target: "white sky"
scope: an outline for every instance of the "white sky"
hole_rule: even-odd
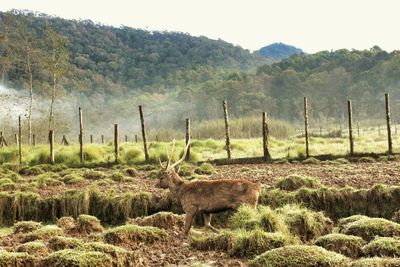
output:
[[[0,0],[0,11],[6,11],[12,9],[27,9],[65,18],[88,19],[105,24],[116,26],[124,25],[136,28],[145,28],[151,30],[162,30],[186,32],[196,36],[203,35],[213,39],[221,39],[251,50],[256,50],[263,46],[275,42],[282,42],[297,46],[310,53],[325,50],[345,48],[352,49],[368,49],[375,45],[389,51],[400,49],[400,0],[381,0],[377,1],[363,0],[211,0],[111,0],[70,0],[66,1],[56,0]]]

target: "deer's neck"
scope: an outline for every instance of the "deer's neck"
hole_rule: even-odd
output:
[[[181,194],[183,186],[184,186],[184,182],[182,178],[177,174],[173,172],[172,177],[173,178],[171,183],[169,186],[169,188],[172,194],[174,194],[179,200],[181,195]]]

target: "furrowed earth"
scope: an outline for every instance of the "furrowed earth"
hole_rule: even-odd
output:
[[[258,210],[243,206],[236,212],[225,212],[213,216],[213,225],[222,230],[217,234],[203,228],[200,215],[186,240],[180,236],[184,219],[181,208],[168,191],[156,188],[158,165],[149,165],[101,167],[93,168],[70,168],[60,165],[41,165],[20,168],[16,165],[4,164],[0,167],[0,214],[2,227],[0,233],[0,266],[267,266],[399,266],[400,245],[400,196],[399,177],[400,163],[397,159],[348,163],[345,159],[331,161],[213,166],[207,163],[199,165],[183,163],[179,173],[185,179],[248,179],[262,183],[263,189]]]

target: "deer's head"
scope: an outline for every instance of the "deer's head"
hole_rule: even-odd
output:
[[[181,182],[182,180],[177,173],[180,170],[176,171],[175,172],[175,167],[177,167],[185,158],[190,145],[190,139],[189,139],[183,153],[182,157],[177,161],[173,163],[171,163],[173,154],[175,149],[175,139],[173,142],[172,152],[169,155],[168,150],[166,147],[167,153],[167,157],[168,159],[166,164],[165,165],[162,163],[160,158],[159,157],[159,162],[161,167],[161,171],[158,175],[158,182],[155,186],[162,188],[172,188],[177,182]]]

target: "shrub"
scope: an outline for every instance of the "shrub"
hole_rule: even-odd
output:
[[[377,237],[368,244],[366,245],[362,248],[364,255],[371,257],[377,256],[384,257],[400,257],[400,239],[396,238],[388,237]]]
[[[256,257],[254,260],[250,261],[250,266],[275,267],[295,267],[300,266],[304,267],[323,266],[347,266],[349,259],[344,256],[334,252],[331,252],[323,248],[317,246],[295,245],[287,246],[280,248],[273,249],[262,254]]]
[[[316,245],[324,248],[328,250],[336,252],[344,255],[348,257],[355,258],[359,257],[361,254],[361,249],[366,243],[362,238],[355,236],[346,235],[342,234],[330,234],[323,236],[319,237],[314,243]]]
[[[344,227],[341,231],[342,233],[347,234],[359,236],[363,238],[364,240],[368,241],[372,240],[376,236],[386,237],[399,236],[400,234],[400,224],[384,219],[380,218],[364,218],[355,221],[344,226]]]
[[[313,188],[317,188],[321,187],[321,183],[319,179],[320,178],[317,178],[293,174],[285,177],[281,178],[280,178],[276,181],[275,186],[276,187],[282,190],[290,191],[294,191],[302,187]]]

